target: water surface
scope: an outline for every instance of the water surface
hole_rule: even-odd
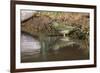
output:
[[[57,61],[72,60],[82,60],[89,59],[89,53],[88,49],[89,50],[88,48],[84,48],[82,47],[83,43],[82,43],[83,41],[75,39],[72,39],[69,37],[64,38],[63,36],[40,36],[38,39],[28,34],[22,33],[21,36],[21,62],[37,62],[52,61]]]

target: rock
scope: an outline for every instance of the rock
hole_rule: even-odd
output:
[[[33,16],[33,14],[37,11],[32,11],[22,10],[21,13],[21,21],[27,20],[28,19]]]

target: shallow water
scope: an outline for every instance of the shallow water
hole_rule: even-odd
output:
[[[82,43],[82,41],[75,39],[71,39],[70,37],[56,36],[42,36],[37,39],[33,37],[30,35],[23,33],[21,35],[21,62],[36,62],[51,61],[56,61],[71,60],[80,60],[89,59],[89,54],[88,49],[89,48],[85,49],[80,46],[84,45]]]

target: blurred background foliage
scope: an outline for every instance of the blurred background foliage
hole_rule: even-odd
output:
[[[56,30],[57,28],[66,29],[64,28],[71,26],[69,27],[74,27],[75,29],[69,33],[69,36],[73,38],[83,39],[87,39],[89,36],[89,13],[84,13],[80,12],[82,13],[74,12],[58,12],[50,11],[52,12],[48,11],[37,11],[33,13],[33,15],[32,19],[29,20],[24,23],[22,23],[22,31],[25,31],[30,33],[34,35],[40,35],[44,34],[49,35],[57,35],[61,34]]]

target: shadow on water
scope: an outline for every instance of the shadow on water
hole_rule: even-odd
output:
[[[63,38],[65,37],[59,36],[42,36],[38,38],[40,39],[37,39],[27,34],[22,33],[21,36],[21,62],[37,62],[52,61],[57,61],[72,60],[82,60],[89,59],[89,50],[88,48],[84,48],[82,47],[83,43],[83,41],[69,38],[70,37]]]

